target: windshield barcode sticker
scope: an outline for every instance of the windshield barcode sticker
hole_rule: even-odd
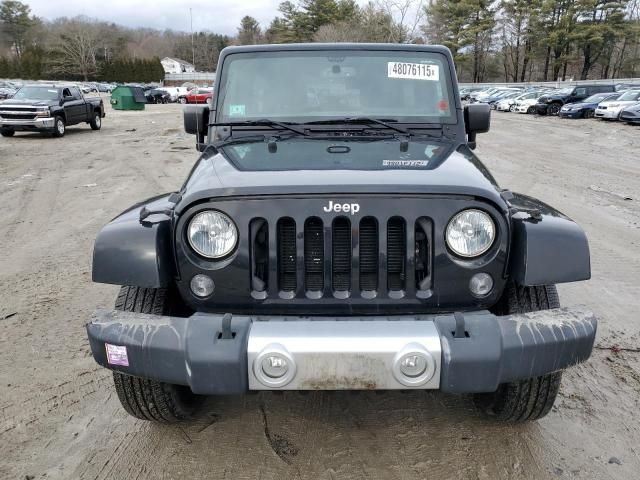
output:
[[[415,79],[435,81],[439,81],[439,66],[431,64],[423,64],[399,62],[388,62],[388,78]]]

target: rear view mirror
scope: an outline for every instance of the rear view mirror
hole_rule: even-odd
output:
[[[487,104],[472,104],[464,106],[464,115],[465,129],[468,139],[467,143],[471,149],[475,149],[476,145],[476,134],[489,132],[490,126],[490,121],[491,107]]]
[[[209,105],[195,104],[197,105],[185,105],[183,112],[184,118],[184,128],[186,133],[196,135],[197,137],[197,149],[202,150],[208,130],[209,117],[210,109]]]

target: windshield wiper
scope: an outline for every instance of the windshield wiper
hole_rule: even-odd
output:
[[[411,136],[413,134],[409,129],[390,124],[389,122],[398,122],[394,119],[382,119],[366,117],[345,117],[343,118],[338,118],[306,122],[302,125],[342,124],[368,124],[370,125],[375,124],[380,125],[400,133]]]
[[[273,128],[278,128],[287,130],[303,136],[308,136],[309,134],[302,128],[298,128],[299,124],[288,123],[280,122],[268,119],[259,119],[259,120],[232,122],[224,122],[210,123],[209,126],[228,126],[232,127],[253,126],[265,126]]]

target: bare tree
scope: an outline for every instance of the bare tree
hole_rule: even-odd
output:
[[[410,42],[416,39],[419,28],[424,18],[425,10],[425,0],[376,0],[375,4],[377,8],[384,12],[393,18],[397,27],[398,27],[389,41],[395,43],[403,43]]]
[[[51,66],[52,73],[81,77],[86,81],[97,72],[96,58],[99,46],[98,29],[86,18],[77,18],[72,20],[64,20],[59,23],[58,38],[54,45]]]

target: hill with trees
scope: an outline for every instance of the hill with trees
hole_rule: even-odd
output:
[[[164,76],[158,59],[167,56],[194,60],[197,71],[215,71],[220,50],[229,45],[240,44],[306,42],[372,42],[445,44],[453,52],[460,81],[477,82],[528,82],[576,79],[628,78],[640,76],[640,0],[375,0],[361,6],[354,0],[302,0],[282,2],[269,25],[262,25],[249,14],[242,18],[235,37],[207,31],[195,32],[193,42],[189,33],[140,28],[134,29],[86,17],[62,18],[49,21],[35,17],[27,5],[15,0],[0,1],[0,77],[9,77],[120,81],[142,81],[159,80]]]

